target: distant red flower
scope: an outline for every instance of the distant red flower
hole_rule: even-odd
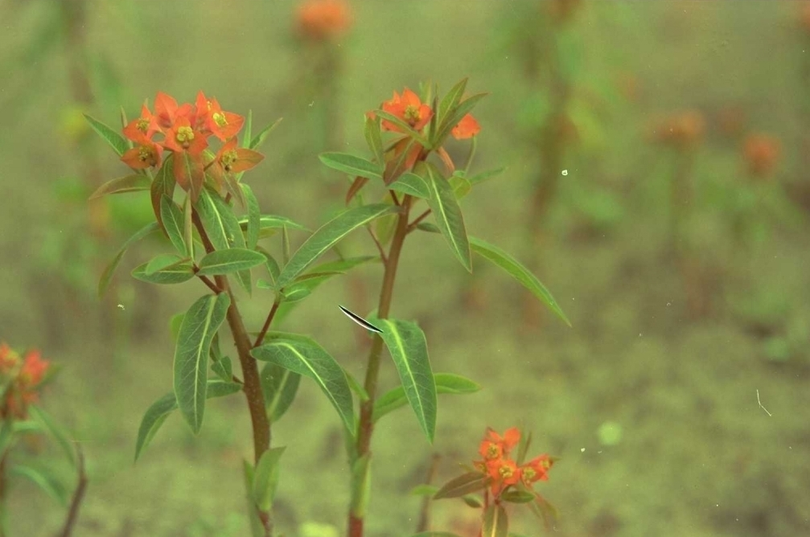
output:
[[[299,6],[297,14],[297,22],[300,33],[306,37],[318,41],[333,38],[344,34],[351,26],[351,15],[348,3],[343,0],[308,0]]]
[[[31,350],[25,355],[22,367],[19,376],[23,384],[29,387],[33,387],[41,382],[50,365],[48,361],[42,359],[39,351]]]
[[[401,96],[395,91],[391,100],[387,101],[382,104],[382,110],[391,114],[397,117],[407,124],[413,129],[417,131],[421,130],[430,120],[433,114],[432,109],[427,104],[423,104],[418,95],[406,87]],[[403,132],[403,129],[390,121],[383,119],[381,125],[383,130],[398,132]]]
[[[467,113],[461,120],[451,131],[453,137],[460,140],[470,138],[478,134],[481,129],[480,125],[472,114]]]
[[[139,130],[136,130],[137,135],[132,138],[136,145],[132,148],[128,150],[122,155],[121,160],[133,169],[143,169],[151,167],[159,167],[161,162],[162,148]]]
[[[747,137],[745,141],[743,150],[745,158],[748,164],[749,171],[753,176],[760,177],[765,177],[770,175],[775,169],[780,155],[781,149],[779,141],[773,137],[765,134],[754,134]]]
[[[0,374],[8,374],[12,369],[18,365],[19,361],[19,355],[14,351],[5,343],[0,343]]]
[[[39,388],[50,366],[49,362],[42,359],[40,353],[35,350],[28,351],[22,359],[21,367],[19,355],[4,344],[0,344],[0,375],[5,386],[5,397],[0,403],[0,418],[10,417],[20,419],[26,419],[28,405],[37,401]],[[19,366],[19,370],[14,369]]]

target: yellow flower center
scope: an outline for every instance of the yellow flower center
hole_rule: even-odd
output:
[[[420,121],[421,115],[418,107],[414,105],[408,105],[405,110],[404,115],[405,119],[412,125],[413,125]]]
[[[511,467],[504,465],[499,468],[499,474],[505,479],[512,477],[514,473]]]
[[[496,458],[500,455],[498,447],[494,444],[489,444],[486,451],[486,458],[491,460]]]
[[[177,131],[175,137],[177,142],[185,148],[188,148],[192,140],[194,140],[195,135],[193,129],[189,126],[180,126]]]
[[[523,474],[524,480],[529,481],[530,481],[536,476],[536,472],[533,468],[529,467],[523,470]]]
[[[218,113],[214,113],[212,117],[215,123],[220,127],[222,127],[228,124],[227,118],[226,117],[223,113],[217,112]]]
[[[231,150],[224,153],[221,158],[221,163],[225,171],[230,171],[232,166],[238,159],[238,155],[236,150]]]
[[[139,118],[139,119],[136,125],[137,129],[142,132],[145,133],[147,132],[150,122],[148,119],[143,118]]]
[[[146,146],[140,146],[138,153],[138,159],[142,162],[147,162],[151,166],[153,166],[157,163],[154,157],[154,153],[150,147]]]

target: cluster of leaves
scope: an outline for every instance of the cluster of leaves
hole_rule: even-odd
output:
[[[0,343],[0,488],[7,491],[11,477],[21,477],[29,480],[65,507],[69,503],[69,488],[61,482],[52,469],[41,461],[41,457],[32,456],[31,446],[36,444],[32,437],[45,436],[55,441],[64,453],[71,465],[77,468],[83,480],[83,471],[80,453],[75,450],[65,431],[47,412],[37,405],[42,388],[53,379],[55,369],[49,361],[42,359],[38,351],[30,350],[21,355],[4,343]],[[6,494],[0,497],[0,530],[5,534],[6,515],[4,501]]]

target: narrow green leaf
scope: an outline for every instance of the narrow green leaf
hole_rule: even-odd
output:
[[[353,517],[361,519],[365,518],[367,511],[371,493],[371,477],[370,454],[367,453],[353,462],[352,466],[351,493],[350,512]]]
[[[327,166],[338,171],[357,177],[363,177],[371,179],[382,179],[382,165],[373,163],[364,158],[345,153],[335,152],[328,152],[318,155],[321,162]]]
[[[345,374],[349,383],[350,388],[359,398],[360,402],[364,402],[369,400],[369,395],[365,389],[348,371],[344,369]],[[403,395],[404,398],[404,392]]]
[[[86,114],[83,114],[93,130],[103,138],[115,151],[121,157],[129,148],[124,137],[122,136],[115,130],[98,120]]]
[[[535,498],[535,494],[524,490],[509,490],[501,494],[501,500],[512,503],[519,503],[517,504],[533,502]]]
[[[224,250],[230,248],[231,244],[235,237],[229,235],[228,214],[233,218],[233,214],[230,209],[223,211],[222,206],[214,201],[214,197],[219,197],[216,193],[212,194],[205,188],[196,203],[196,207],[209,239],[216,250]]]
[[[16,464],[11,467],[11,472],[28,479],[58,502],[62,507],[67,505],[68,496],[67,492],[61,484],[51,475],[46,474],[44,471],[37,468],[21,464]]]
[[[431,146],[427,139],[421,134],[415,130],[406,122],[394,115],[383,110],[374,110],[373,113],[377,116],[394,124],[402,130],[406,134],[425,148],[430,148]]]
[[[197,300],[187,311],[180,328],[174,358],[174,391],[180,411],[195,434],[199,432],[203,420],[207,386],[207,371],[206,362],[213,337],[224,320],[230,303],[229,295],[225,293],[217,295],[206,295]]]
[[[139,429],[136,442],[135,458],[136,462],[143,451],[151,441],[168,416],[177,408],[177,401],[174,392],[164,395],[149,407],[143,417]],[[210,399],[229,395],[241,391],[241,386],[235,383],[216,380],[209,380],[207,384],[206,397]]]
[[[480,391],[481,387],[480,385],[462,376],[448,373],[434,373],[437,394],[468,394]],[[379,397],[375,402],[373,416],[375,422],[385,415],[408,404],[404,388],[400,385]]]
[[[423,178],[411,172],[405,172],[387,186],[390,189],[404,194],[408,194],[419,198],[426,199],[430,199],[430,191]]]
[[[456,107],[462,98],[467,85],[468,79],[464,78],[451,88],[441,101],[438,108],[438,112],[439,120],[443,120],[446,116],[448,112]]]
[[[468,472],[446,482],[433,497],[434,499],[455,498],[479,491],[485,488],[487,481],[487,476],[480,472]]]
[[[567,317],[546,287],[524,266],[503,250],[478,238],[471,237],[470,239],[473,251],[490,261],[505,271],[533,294],[570,327],[572,325]]]
[[[231,359],[227,356],[225,356],[220,358],[211,364],[212,371],[224,381],[227,382],[233,382],[233,373]]]
[[[165,195],[161,195],[160,210],[162,222],[165,230],[172,244],[178,252],[185,255],[189,252],[184,238],[184,230],[185,226],[183,213],[171,199]]]
[[[411,495],[418,496],[428,496],[432,497],[439,491],[439,487],[432,485],[424,484],[420,484],[413,488],[410,492]]]
[[[428,172],[427,185],[431,193],[428,203],[431,209],[436,224],[453,252],[465,268],[471,272],[472,268],[470,247],[461,209],[452,188],[433,165],[429,163],[425,166]]]
[[[482,537],[508,537],[508,520],[506,512],[503,506],[492,504],[484,512],[482,532]]]
[[[190,196],[187,196],[185,200],[183,213],[184,217],[183,235],[186,248],[186,254],[189,259],[195,259],[194,250],[195,246],[194,241],[194,235],[193,212],[192,202]]]
[[[298,374],[275,363],[267,363],[262,370],[260,377],[267,413],[273,423],[279,420],[286,412],[294,400],[300,383],[301,375]]]
[[[460,200],[466,196],[471,190],[471,185],[470,181],[463,177],[457,175],[453,175],[448,180],[451,187],[457,200]]]
[[[472,96],[461,102],[455,109],[450,111],[447,116],[443,120],[436,137],[434,143],[438,145],[442,144],[451,131],[461,120],[467,113],[469,113],[480,100],[488,94],[481,93]]]
[[[259,234],[261,227],[261,218],[259,205],[257,199],[249,185],[240,182],[247,204],[248,211],[247,234],[247,241],[246,245],[248,249],[255,250],[259,239]]]
[[[277,489],[279,474],[279,463],[281,456],[286,448],[284,447],[275,447],[264,452],[256,466],[253,476],[252,485],[252,498],[259,509],[263,511],[270,511]]]
[[[152,222],[142,228],[127,240],[116,255],[105,268],[100,278],[98,290],[99,297],[103,296],[110,282],[112,275],[119,264],[123,256],[131,245],[158,229],[158,222]]]
[[[199,270],[197,274],[206,276],[227,274],[249,269],[267,262],[265,256],[259,252],[242,248],[232,248],[225,250],[217,250],[210,253],[203,257],[199,263]]]
[[[475,185],[497,176],[504,172],[508,168],[506,167],[499,168],[483,172],[468,177],[468,179],[472,185]]]
[[[145,272],[148,274],[152,274],[157,271],[176,264],[190,261],[179,257],[175,254],[160,254],[150,260],[146,265]]]
[[[177,284],[185,282],[193,278],[194,274],[192,264],[187,260],[181,260],[178,262],[162,268],[149,270],[149,263],[143,264],[133,269],[131,274],[134,278],[145,282],[157,284]]]
[[[150,189],[150,196],[154,214],[158,223],[162,228],[161,201],[163,196],[167,196],[169,199],[173,199],[176,183],[173,171],[173,162],[174,156],[171,154],[167,156],[152,182]]]
[[[365,128],[364,132],[367,144],[373,155],[378,166],[382,166],[384,162],[384,148],[381,136],[380,118],[374,117],[376,118],[366,117],[365,122]]]
[[[29,411],[33,418],[40,422],[49,435],[56,441],[72,465],[76,465],[76,454],[72,443],[68,438],[67,434],[63,428],[46,412],[37,405],[30,405]]]
[[[243,129],[241,134],[242,140],[242,147],[250,149],[249,145],[251,140],[252,128],[252,110],[248,110]]]
[[[289,284],[308,266],[352,231],[368,223],[381,216],[397,211],[399,207],[383,204],[373,204],[346,210],[325,224],[303,243],[284,267],[276,283],[278,288],[282,288]]]
[[[355,419],[351,391],[342,367],[321,347],[310,338],[299,336],[294,338],[274,339],[267,343],[252,350],[250,355],[259,360],[275,363],[298,374],[313,378],[338,412],[350,434],[354,435],[355,427]]]
[[[274,122],[270,124],[260,131],[249,143],[248,148],[254,150],[261,145],[262,145],[267,137],[282,120],[281,117]]]
[[[92,200],[100,198],[106,195],[149,190],[151,184],[149,178],[145,175],[135,174],[125,176],[107,181],[95,190],[89,199]]]
[[[344,273],[351,269],[371,261],[379,261],[379,256],[356,256],[322,263],[315,266],[308,273]]]

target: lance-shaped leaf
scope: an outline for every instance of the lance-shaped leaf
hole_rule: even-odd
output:
[[[259,238],[265,238],[273,235],[276,230],[285,228],[310,232],[310,230],[304,226],[293,221],[286,217],[275,215],[264,214],[259,217]],[[249,216],[244,216],[237,219],[242,230],[247,230],[249,225]]]
[[[247,231],[247,241],[246,245],[248,249],[255,250],[258,243],[261,226],[261,216],[258,201],[249,185],[240,183],[245,198],[247,203],[248,214]]]
[[[502,505],[492,504],[485,510],[483,518],[482,537],[508,537],[508,520],[506,511]]]
[[[418,325],[412,322],[393,319],[374,319],[369,321],[382,331],[381,336],[387,347],[394,362],[407,398],[416,415],[418,421],[429,441],[433,441],[435,431],[437,408],[436,384],[430,365],[425,335]]]
[[[58,444],[73,466],[76,462],[76,453],[72,443],[68,438],[67,434],[63,428],[46,412],[38,406],[32,405],[28,407],[30,413],[33,418],[40,422],[43,427],[48,433]]]
[[[471,493],[481,491],[487,485],[487,476],[480,472],[468,472],[446,482],[433,497],[435,499],[452,498],[461,497]]]
[[[460,122],[462,118],[474,108],[478,101],[488,94],[482,93],[471,96],[460,103],[455,109],[451,110],[443,120],[436,137],[433,143],[438,145],[442,144],[453,128]]]
[[[135,453],[135,461],[137,461],[142,452],[146,448],[166,419],[177,407],[176,395],[172,392],[166,394],[151,405],[142,418],[137,437]],[[206,397],[210,399],[229,395],[241,391],[241,386],[235,383],[216,380],[209,380],[207,384]]]
[[[279,478],[279,461],[286,447],[277,447],[268,450],[263,453],[255,469],[252,481],[252,497],[257,507],[263,511],[267,511],[271,509],[276,492]]]
[[[217,194],[205,189],[201,193],[196,205],[201,221],[212,244],[216,250],[224,250],[238,245],[240,238],[243,246],[244,240],[238,221],[229,206]]]
[[[218,359],[211,364],[211,370],[224,381],[231,382],[233,378],[233,372],[231,360],[227,355]]]
[[[572,326],[567,317],[546,287],[524,266],[507,253],[496,246],[477,238],[471,237],[472,250],[504,270],[539,299],[553,312],[568,325]]]
[[[443,120],[448,112],[457,106],[463,96],[468,79],[464,78],[451,88],[441,101],[438,108],[438,116],[440,120]]]
[[[279,420],[286,412],[294,400],[300,383],[301,375],[298,374],[275,363],[267,363],[262,370],[260,377],[260,382],[262,387],[267,413],[273,423]]]
[[[146,175],[136,174],[132,174],[111,180],[106,182],[96,189],[90,197],[89,200],[97,199],[109,194],[114,194],[148,190],[150,190],[150,180]]]
[[[462,213],[454,192],[448,181],[443,178],[440,173],[432,164],[428,163],[426,167],[428,175],[426,182],[431,195],[428,201],[437,226],[453,252],[465,268],[471,272],[472,268],[470,248]]]
[[[152,222],[141,229],[129,238],[124,244],[116,255],[105,268],[102,274],[99,282],[98,293],[101,298],[107,288],[114,272],[129,247],[136,242],[158,229],[158,223]]]
[[[374,156],[376,163],[381,166],[384,161],[384,148],[381,135],[380,119],[376,118],[366,117],[364,134],[369,148]]]
[[[318,385],[338,412],[349,432],[353,435],[355,430],[355,420],[352,397],[348,382],[341,366],[321,347],[311,339],[303,336],[295,336],[295,338],[287,337],[278,338],[252,350],[251,355],[256,359],[274,363],[299,374],[313,379]]]
[[[429,148],[431,147],[427,139],[421,134],[415,130],[406,122],[397,116],[383,110],[374,110],[373,113],[377,116],[393,123],[398,127],[412,139],[419,143],[424,147]]]
[[[162,226],[161,201],[163,196],[167,196],[170,199],[172,199],[176,184],[176,180],[173,173],[173,162],[174,156],[171,154],[167,156],[152,182],[150,189],[150,195],[154,214],[158,222]]]
[[[352,176],[363,177],[370,179],[382,179],[382,168],[381,164],[373,163],[364,158],[345,153],[335,152],[327,152],[319,155],[320,162],[331,168],[343,172]]]
[[[250,140],[250,143],[248,144],[248,148],[253,150],[262,145],[267,137],[272,131],[282,120],[282,118],[280,118],[271,124],[270,124],[264,128]]]
[[[158,268],[150,267],[150,263],[143,264],[135,268],[131,273],[134,278],[145,282],[157,284],[179,284],[194,278],[194,273],[192,265],[188,259],[182,259],[163,267]]]
[[[375,204],[354,208],[343,212],[317,230],[302,244],[282,270],[276,283],[277,288],[282,288],[289,284],[308,266],[352,231],[384,215],[398,211],[399,207],[382,204]]]
[[[512,503],[527,503],[535,501],[535,494],[531,492],[524,490],[509,490],[501,494],[501,500]]]
[[[129,147],[125,139],[119,133],[102,122],[86,114],[83,114],[85,118],[96,133],[100,135],[115,151],[121,157],[129,148]]]
[[[27,478],[38,487],[49,495],[61,505],[66,506],[68,497],[67,492],[63,486],[58,482],[54,476],[38,468],[21,464],[15,464],[10,468],[11,473]]]
[[[206,276],[227,274],[244,270],[263,264],[266,260],[265,256],[259,252],[242,248],[234,248],[230,249],[213,251],[202,258],[199,263],[199,270],[197,274]]]
[[[185,225],[183,212],[177,206],[168,196],[162,194],[160,204],[160,212],[163,225],[166,232],[172,244],[178,252],[185,255],[188,251],[184,236],[184,229]]]
[[[430,198],[430,190],[422,177],[410,172],[404,173],[388,185],[389,189],[405,194],[408,194],[419,198],[426,199]]]
[[[459,375],[444,373],[434,373],[437,394],[468,394],[480,391],[481,386],[473,381]],[[385,415],[404,406],[408,403],[404,388],[400,385],[379,397],[375,402],[373,416],[375,422]]]
[[[197,155],[192,155],[185,151],[174,153],[174,160],[173,170],[178,183],[189,192],[193,202],[197,201],[203,189],[205,175],[204,164],[201,156]]]
[[[180,411],[194,433],[198,433],[202,424],[205,405],[207,385],[207,360],[212,340],[219,327],[225,318],[230,302],[229,294],[224,293],[217,295],[206,295],[197,300],[188,310],[180,327],[174,358],[174,391]]]

